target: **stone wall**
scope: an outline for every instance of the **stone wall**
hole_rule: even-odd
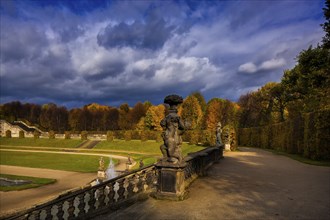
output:
[[[0,135],[1,137],[5,137],[6,135],[6,131],[9,130],[11,131],[11,136],[14,137],[19,137],[19,132],[22,131],[23,131],[19,126],[13,125],[3,120],[0,120]],[[24,132],[26,137],[28,135],[27,132]]]

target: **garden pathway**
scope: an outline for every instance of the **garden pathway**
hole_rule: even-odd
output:
[[[223,219],[272,219],[276,220],[280,219],[293,220],[291,219],[330,220],[330,167],[320,167],[301,163],[284,156],[277,155],[263,150],[252,148],[240,148],[241,152],[226,152],[224,159],[210,168],[208,172],[208,176],[199,178],[194,182],[189,189],[189,199],[178,202],[157,200],[150,198],[145,201],[136,203],[125,209],[102,216],[95,217],[95,220],[119,219],[141,220],[166,219],[212,220]]]
[[[55,197],[60,194],[66,191],[74,188],[83,186],[89,183],[96,178],[96,173],[82,173],[65,171],[46,169],[32,168],[12,166],[2,165],[0,167],[0,173],[5,174],[9,174],[27,176],[56,179],[58,181],[56,183],[26,190],[20,191],[0,192],[0,216],[4,214],[13,212],[16,210],[20,210],[38,203],[43,202]]]
[[[40,177],[56,179],[56,183],[35,188],[24,190],[22,191],[0,192],[0,216],[17,211],[48,200],[57,196],[65,191],[78,187],[81,187],[89,183],[96,178],[97,173],[83,173],[46,169],[22,167],[14,166],[0,165],[0,173],[5,174],[9,174],[27,176]],[[102,153],[88,153],[66,152],[28,150],[0,149],[0,151],[10,151],[48,153],[59,154],[67,154],[90,155],[96,156],[111,157],[119,160],[115,167],[115,171],[125,171],[126,167],[127,157]],[[132,163],[131,167],[137,163],[131,158]]]

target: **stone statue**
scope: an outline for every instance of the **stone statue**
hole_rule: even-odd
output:
[[[221,134],[222,136],[222,127],[220,121],[217,125],[216,130],[216,146],[221,146],[219,147],[223,146],[222,139]]]
[[[100,157],[99,163],[99,167],[98,170],[100,171],[104,171],[105,169],[105,163],[103,157]]]
[[[139,168],[140,168],[144,167],[144,164],[142,159],[140,159],[139,164]]]
[[[130,155],[131,154],[128,154],[127,163],[127,164],[132,165],[132,161]]]
[[[170,95],[164,98],[164,103],[170,105],[169,112],[166,116],[160,123],[163,129],[162,137],[165,143],[159,147],[163,155],[162,161],[166,161],[170,163],[176,164],[180,164],[182,161],[181,147],[182,141],[181,136],[184,129],[184,125],[183,122],[177,113],[177,106],[183,102],[183,98],[177,95]]]

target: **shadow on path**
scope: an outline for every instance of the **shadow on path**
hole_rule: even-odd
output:
[[[223,160],[211,167],[206,177],[198,178],[191,186],[188,200],[178,202],[155,200],[151,198],[143,202],[137,203],[123,210],[118,210],[117,212],[95,218],[96,219],[216,219],[322,219],[330,219],[330,167],[320,167],[304,164],[289,158],[258,149],[250,148],[241,148],[242,152],[226,152]]]

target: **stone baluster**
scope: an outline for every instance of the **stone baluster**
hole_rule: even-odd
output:
[[[56,217],[59,219],[64,219],[63,215],[64,217],[64,209],[63,211],[64,202],[61,202],[57,204],[58,212],[57,210]]]
[[[118,197],[117,202],[118,202],[125,199],[124,195],[125,191],[124,182],[126,178],[122,178],[123,179],[120,179],[116,182],[118,183],[118,187],[119,187],[117,191]]]
[[[41,219],[40,218],[40,212],[42,211],[39,210],[35,210],[37,211],[34,211],[26,217],[26,219],[31,220]]]
[[[78,214],[78,217],[84,216],[85,214],[85,205],[84,198],[85,194],[80,194],[75,198],[78,198],[79,204],[77,206],[78,212],[79,210]]]
[[[99,197],[98,195],[99,207],[97,208],[102,208],[106,205],[105,202],[105,190],[106,186],[102,186],[104,187],[99,188]]]
[[[90,198],[88,202],[89,208],[89,210],[87,211],[92,212],[95,210],[95,201],[96,203],[95,194],[96,190],[95,189],[91,189],[88,193],[89,193],[89,198]]]
[[[144,191],[145,177],[145,171],[144,173],[143,171],[139,173],[136,186],[137,190],[138,193],[139,191],[139,193]]]
[[[125,195],[125,199],[130,198],[132,195],[133,197],[134,192],[135,180],[134,175],[131,176],[127,178],[126,179],[124,186],[126,189],[126,191],[124,195]]]
[[[75,197],[72,197],[67,200],[68,204],[67,214],[67,218],[70,219],[74,218],[75,215],[74,214],[75,209],[74,204]]]
[[[115,200],[115,191],[114,186],[115,182],[110,182],[112,183],[108,184],[108,188],[109,186],[108,191],[109,191],[108,195],[109,201],[108,200],[108,205],[110,205],[114,204]]]

